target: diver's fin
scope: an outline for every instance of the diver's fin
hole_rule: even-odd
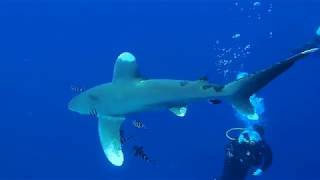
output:
[[[242,113],[250,115],[254,113],[254,109],[249,100],[249,97],[254,93],[255,93],[265,86],[271,81],[287,70],[296,62],[309,55],[319,51],[319,48],[315,48],[306,50],[291,57],[266,69],[263,70],[239,79],[232,82],[223,87],[223,92],[229,95],[230,99],[237,110]]]
[[[183,117],[186,115],[187,111],[187,107],[185,106],[176,106],[178,107],[174,107],[170,108],[170,111],[174,113],[176,116]]]
[[[125,53],[120,54],[117,59],[114,67],[113,80],[112,82],[127,81],[138,79],[140,79],[140,76],[138,71],[138,67],[135,56],[128,52],[123,52]]]
[[[103,150],[107,158],[113,165],[118,166],[122,166],[124,160],[124,156],[122,151],[120,139],[120,129],[122,122],[126,119],[122,117],[103,117],[99,116],[99,121],[98,128],[100,140]]]

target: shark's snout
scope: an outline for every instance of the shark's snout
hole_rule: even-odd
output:
[[[79,114],[88,115],[93,113],[91,112],[95,109],[93,105],[95,103],[95,99],[94,101],[90,95],[89,97],[87,93],[83,93],[79,95],[70,100],[70,102],[68,104],[68,109],[74,112],[81,113]]]
[[[74,112],[77,112],[81,114],[87,114],[89,110],[88,109],[89,102],[88,101],[86,97],[81,95],[77,96],[70,100],[70,101],[68,105],[68,109]]]
[[[77,110],[76,106],[77,108],[76,103],[77,105],[76,100],[77,102],[76,98],[77,97],[73,98],[69,101],[68,105],[68,109],[71,111],[72,111],[76,112]]]

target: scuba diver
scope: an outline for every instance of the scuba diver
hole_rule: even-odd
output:
[[[250,173],[254,176],[260,176],[264,172],[271,166],[272,162],[272,152],[270,146],[265,142],[264,137],[264,128],[259,125],[255,125],[250,128],[234,128],[227,131],[226,136],[232,141],[228,144],[225,149],[225,155],[224,166],[222,175],[218,180],[244,180]],[[229,133],[235,130],[240,130],[242,131],[238,138],[233,138],[229,136]]]

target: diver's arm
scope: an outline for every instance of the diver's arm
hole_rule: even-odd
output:
[[[262,171],[266,171],[271,165],[272,164],[273,156],[272,151],[269,145],[265,144],[263,155],[263,160],[264,158],[263,164],[261,168]]]

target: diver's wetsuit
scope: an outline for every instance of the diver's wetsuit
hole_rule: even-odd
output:
[[[244,180],[250,171],[254,170],[258,168],[265,171],[271,166],[272,162],[272,152],[270,147],[263,141],[253,144],[243,143],[241,144],[237,141],[233,141],[226,146],[225,159],[223,173],[219,180]]]

